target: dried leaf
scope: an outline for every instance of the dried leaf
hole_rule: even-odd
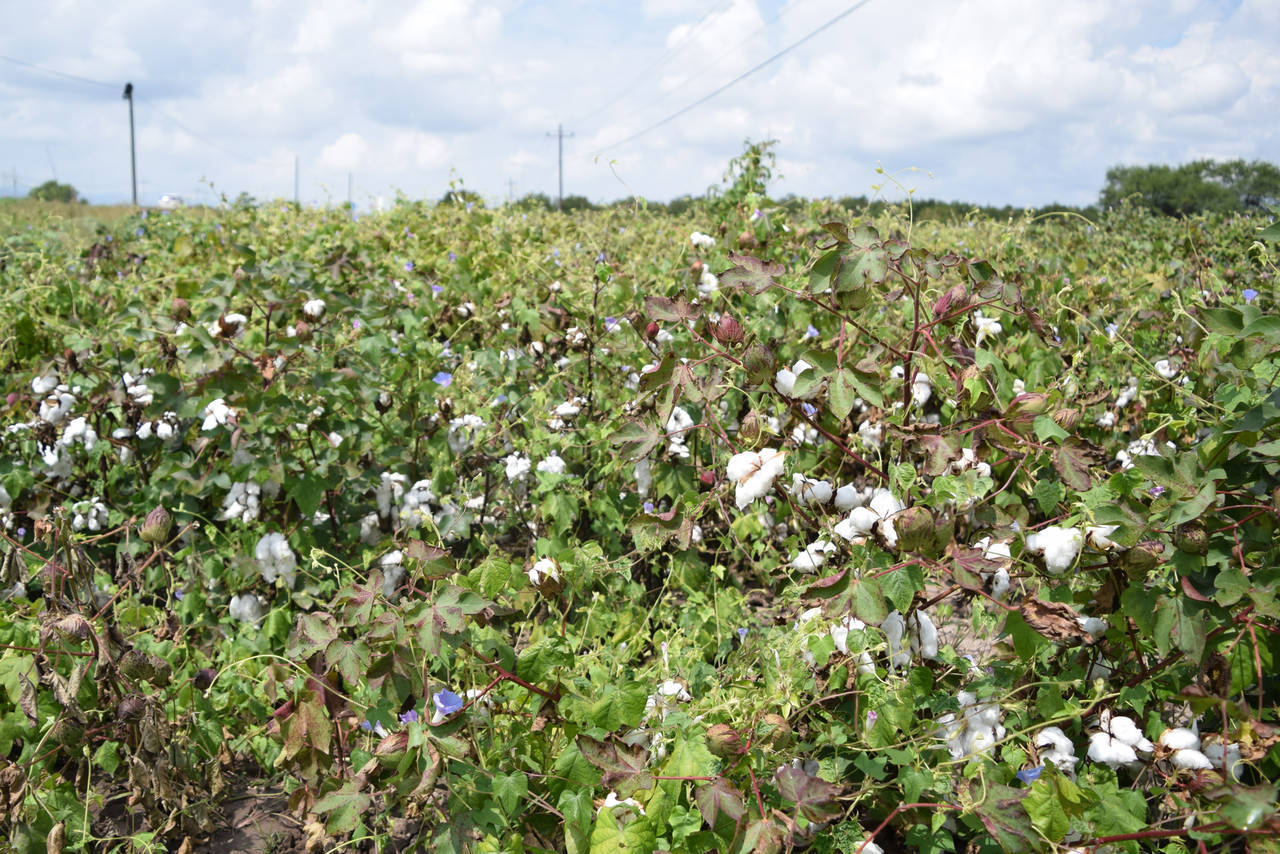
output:
[[[1019,610],[1025,622],[1034,630],[1051,641],[1068,645],[1090,644],[1094,642],[1093,636],[1083,629],[1077,619],[1080,615],[1065,603],[1047,602],[1032,597],[1022,602]]]

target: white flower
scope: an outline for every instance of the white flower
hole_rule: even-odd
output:
[[[206,405],[203,412],[204,418],[201,430],[210,431],[219,426],[234,425],[236,418],[235,410],[227,405],[224,398],[217,398]]]
[[[509,454],[504,460],[506,476],[511,484],[524,479],[527,475],[531,468],[531,463],[529,457],[518,453]]]
[[[598,811],[598,813],[608,810],[612,811],[616,807],[623,806],[635,811],[641,815],[645,814],[643,807],[633,798],[619,799],[615,792],[609,791],[604,802]]]
[[[557,565],[551,558],[543,558],[536,561],[527,573],[531,586],[540,586],[544,578],[559,582],[560,578]]]
[[[973,323],[976,330],[975,341],[975,346],[980,346],[983,340],[987,337],[992,337],[1000,334],[1004,330],[998,319],[983,316],[980,310],[975,312],[973,319]]]
[[[802,359],[796,361],[791,369],[782,369],[777,371],[775,379],[775,388],[786,397],[801,400],[810,400],[816,397],[820,391],[820,383],[812,385],[807,392],[798,396],[794,392],[796,383],[799,376],[806,371],[811,369],[812,365]]]
[[[741,510],[758,498],[764,496],[772,487],[774,480],[782,471],[785,460],[785,453],[772,448],[766,448],[758,452],[745,452],[736,454],[729,460],[726,471],[727,478],[736,483],[735,500],[737,508]]]
[[[656,712],[661,720],[665,719],[667,713],[676,707],[678,703],[692,701],[691,696],[682,683],[672,680],[667,680],[658,684],[655,693],[650,695],[646,700],[645,713],[647,718]]]
[[[255,557],[264,581],[272,584],[279,576],[284,582],[286,587],[293,588],[296,577],[297,559],[284,535],[278,532],[270,532],[261,538],[255,548]]]
[[[1027,550],[1044,556],[1046,568],[1050,574],[1059,575],[1065,572],[1074,562],[1084,544],[1084,535],[1077,529],[1052,526],[1026,536],[1025,545]]]
[[[565,473],[566,463],[554,450],[549,456],[540,461],[537,465],[536,470],[541,473],[558,474]]]
[[[326,302],[322,299],[318,298],[314,298],[305,302],[303,306],[303,312],[306,317],[313,321],[318,321],[324,316],[326,309]]]
[[[693,246],[699,248],[710,248],[714,247],[716,242],[715,238],[695,230],[690,236],[690,240]]]
[[[234,482],[223,500],[222,511],[218,518],[222,521],[237,519],[247,523],[257,519],[260,511],[260,504],[261,488],[257,483],[249,482]]]
[[[261,597],[247,593],[233,596],[230,602],[229,611],[231,617],[236,620],[244,622],[255,623],[261,620],[267,612],[267,603]]]
[[[797,473],[792,475],[792,494],[803,503],[815,503],[822,504],[831,500],[833,493],[831,485],[828,481],[809,478],[801,474]]]

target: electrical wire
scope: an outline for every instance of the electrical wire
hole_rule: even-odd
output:
[[[626,144],[666,124],[709,101],[733,86],[756,73],[828,29],[852,13],[867,5],[872,0],[860,0],[803,37],[774,54],[765,60],[685,107],[646,127],[622,139],[596,149],[600,152]]]
[[[121,88],[119,84],[91,79],[45,67],[4,55],[0,55],[0,60],[6,61],[16,65],[22,66],[60,77],[84,83],[115,89]]]
[[[653,62],[646,66],[631,79],[616,96],[590,112],[573,120],[570,124],[581,124],[613,107],[654,69],[660,66],[675,54],[676,50],[689,40],[696,31],[714,14],[733,2],[733,0],[717,0],[685,33],[682,37],[669,47],[663,55]]]
[[[768,21],[764,23],[741,40],[717,55],[707,62],[700,64],[695,72],[685,77],[678,86],[659,95],[634,111],[634,114],[643,114],[653,107],[670,99],[672,95],[687,85],[688,81],[715,67],[725,57],[737,51],[748,43],[758,35],[777,23],[783,16],[803,4],[807,0],[796,0],[796,2],[785,6]]]
[[[210,147],[246,163],[254,162],[252,158],[247,157],[210,140],[191,129],[171,114],[159,107],[153,100],[139,96],[135,94],[136,100],[145,104],[190,136]]]

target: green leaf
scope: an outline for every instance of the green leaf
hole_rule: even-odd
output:
[[[685,777],[710,776],[715,773],[719,765],[708,749],[705,738],[700,735],[683,735],[678,738],[664,766],[663,775]]]
[[[829,409],[836,418],[843,419],[847,417],[851,411],[856,397],[855,378],[853,372],[846,368],[842,368],[834,375],[828,389],[828,399]]]
[[[1263,785],[1258,787],[1248,788],[1235,787],[1231,789],[1226,801],[1218,810],[1219,815],[1233,827],[1243,830],[1249,830],[1258,827],[1267,817],[1277,815],[1277,790],[1275,785]]]
[[[645,456],[660,442],[663,436],[656,428],[636,421],[626,423],[609,435],[607,441],[612,445],[618,446],[620,453],[629,460],[633,461]]]
[[[559,679],[559,670],[572,668],[575,659],[566,640],[558,636],[551,636],[540,639],[521,651],[517,662],[516,675],[529,682],[542,687],[542,683],[550,681],[554,678]]]
[[[1193,664],[1198,664],[1203,656],[1206,638],[1206,627],[1204,618],[1198,613],[1189,613],[1187,609],[1194,605],[1185,598],[1160,596],[1156,603],[1155,620],[1152,633],[1158,650],[1164,656],[1174,647],[1184,652]]]
[[[1191,521],[1200,517],[1206,509],[1214,503],[1217,493],[1215,483],[1211,481],[1202,486],[1194,498],[1178,503],[1169,514],[1168,521],[1169,526],[1177,526]]]
[[[654,851],[656,846],[656,835],[648,817],[636,813],[625,806],[602,810],[596,819],[590,838],[589,854],[648,854]]]
[[[1044,480],[1038,480],[1031,493],[1044,516],[1054,516],[1054,511],[1060,502],[1066,497],[1066,487],[1058,481]]]
[[[327,832],[332,835],[351,833],[359,825],[361,816],[369,810],[372,800],[369,795],[355,790],[354,783],[348,782],[341,788],[324,796],[313,805],[312,811],[321,815],[327,815],[325,826]]]
[[[905,614],[909,608],[916,593],[924,589],[923,570],[915,564],[890,571],[878,577],[881,589],[895,609]]]
[[[324,497],[326,486],[324,479],[314,474],[307,474],[291,479],[286,493],[295,501],[302,516],[309,519],[314,515]]]
[[[516,771],[509,774],[495,773],[492,782],[493,793],[506,815],[515,816],[520,802],[528,795],[528,778],[522,771]]]
[[[1041,415],[1036,417],[1033,423],[1033,427],[1038,439],[1042,442],[1054,441],[1059,443],[1070,438],[1070,434],[1059,426],[1053,419],[1045,415]]]

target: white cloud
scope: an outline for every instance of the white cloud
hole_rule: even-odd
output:
[[[369,151],[369,145],[359,133],[346,133],[322,149],[320,155],[320,166],[341,170],[353,170],[358,169],[366,163]]]

